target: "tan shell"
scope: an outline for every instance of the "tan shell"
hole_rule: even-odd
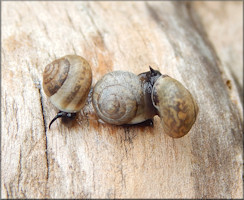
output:
[[[165,133],[174,138],[178,138],[183,136],[187,134],[190,130],[196,119],[198,112],[198,107],[194,99],[191,94],[181,83],[174,79],[168,76],[160,76],[156,82],[153,88],[152,97],[154,106],[156,107],[159,113],[161,120],[162,125]]]
[[[145,120],[141,120],[143,113],[143,95],[141,87],[141,83],[139,77],[133,73],[122,71],[114,71],[107,74],[100,79],[96,84],[93,91],[93,99],[92,97],[93,106],[99,118],[108,123],[117,125],[138,123]]]
[[[75,55],[68,55],[54,61],[46,66],[43,75],[43,87],[44,91],[51,101],[53,105],[57,107],[61,111],[74,113],[79,111],[84,105],[90,89],[92,81],[92,74],[90,66],[88,62],[83,58],[79,56]]]

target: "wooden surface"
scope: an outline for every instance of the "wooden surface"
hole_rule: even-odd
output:
[[[242,25],[242,2],[198,2],[190,3],[168,2],[2,2],[2,40],[1,57],[2,66],[1,105],[2,123],[1,146],[1,198],[242,198],[243,194],[242,170],[243,157],[242,78],[242,58],[243,54]],[[148,70],[149,65],[178,80],[191,91],[199,106],[199,114],[196,122],[188,135],[179,139],[173,139],[163,133],[159,118],[155,117],[154,127],[120,127],[99,123],[91,104],[87,104],[72,127],[62,124],[60,120],[54,123],[50,131],[46,127],[57,112],[44,93],[41,86],[44,67],[53,60],[67,54],[77,54],[86,58],[91,65],[93,73],[93,84],[106,73],[115,70],[127,70],[137,74]]]

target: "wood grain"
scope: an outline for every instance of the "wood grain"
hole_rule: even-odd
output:
[[[242,61],[243,51],[242,2],[196,2],[192,3],[168,2],[2,2],[2,62],[1,109],[2,119],[1,152],[1,198],[242,198],[243,194],[242,170],[243,158],[242,78]],[[163,133],[159,118],[155,117],[154,127],[130,127],[116,126],[100,123],[89,100],[72,127],[58,121],[53,124],[50,131],[46,128],[57,111],[42,90],[42,74],[46,65],[55,59],[70,54],[77,54],[87,59],[93,70],[93,86],[105,73],[116,70],[126,70],[138,74],[148,70],[149,65],[176,79],[189,89],[199,105],[199,114],[195,124],[189,134],[179,139],[173,139]]]

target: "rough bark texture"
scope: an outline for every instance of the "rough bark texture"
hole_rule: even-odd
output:
[[[242,95],[242,58],[243,54],[242,41],[242,2],[196,2],[192,3],[174,2],[2,2],[2,62],[1,109],[2,119],[1,152],[1,198],[243,198],[242,186],[243,140]],[[87,104],[72,127],[66,126],[59,121],[55,122],[50,131],[46,127],[57,112],[44,93],[42,86],[42,75],[45,65],[66,54],[77,54],[86,58],[91,65],[93,73],[93,84],[106,73],[115,70],[127,70],[137,74],[148,70],[149,65],[178,80],[191,91],[199,106],[199,114],[196,122],[188,135],[179,139],[172,139],[163,133],[159,118],[155,117],[154,127],[126,127],[103,124],[99,122],[90,103]]]

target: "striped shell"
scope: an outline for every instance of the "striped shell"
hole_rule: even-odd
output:
[[[107,74],[100,79],[96,84],[93,91],[93,99],[92,97],[93,106],[99,118],[108,123],[117,125],[137,123],[137,120],[140,120],[140,109],[141,107],[140,102],[142,102],[143,94],[141,89],[141,85],[140,80],[135,74],[129,72],[119,71],[114,71]]]
[[[88,62],[83,58],[79,56],[75,55],[68,55],[54,61],[46,66],[43,75],[43,85],[44,91],[48,97],[50,97],[51,103],[61,111],[73,113],[78,112],[84,105],[90,89],[92,81],[92,74],[90,66]]]
[[[153,87],[152,98],[154,106],[157,108],[161,121],[165,133],[174,138],[178,138],[183,136],[187,134],[190,130],[196,119],[198,112],[198,107],[194,99],[190,93],[181,83],[174,79],[168,76],[160,76]]]

